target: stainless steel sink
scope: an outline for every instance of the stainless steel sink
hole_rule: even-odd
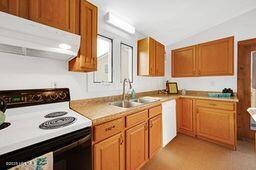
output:
[[[161,99],[151,98],[139,98],[137,99],[133,99],[130,101],[144,104],[155,102],[160,100]]]
[[[116,101],[118,102],[113,102],[110,104],[118,107],[127,108],[135,107],[143,104],[141,103],[139,103],[131,101]]]

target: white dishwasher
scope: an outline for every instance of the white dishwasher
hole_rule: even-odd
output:
[[[167,145],[177,134],[176,121],[176,101],[174,100],[170,100],[172,101],[169,101],[162,103],[162,125],[163,129],[162,133],[163,133],[162,137],[163,143],[163,147]]]

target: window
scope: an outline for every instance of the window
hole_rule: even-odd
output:
[[[105,37],[101,35],[98,35],[97,42],[97,71],[95,72],[93,77],[94,83],[101,83],[103,82],[112,83],[113,81],[113,41],[112,39]]]
[[[120,60],[121,65],[120,63],[121,77],[121,83],[125,78],[129,78],[130,81],[133,82],[133,47],[125,44],[123,43],[121,43],[121,49],[120,47],[121,51]]]

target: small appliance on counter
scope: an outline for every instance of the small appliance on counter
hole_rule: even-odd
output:
[[[18,166],[22,163],[33,160],[45,154],[52,153],[53,157],[53,170],[60,170],[64,169],[69,170],[87,170],[91,169],[91,128],[92,122],[69,108],[70,94],[68,89],[62,88],[64,89],[48,89],[26,90],[20,90],[0,91],[1,105],[1,113],[7,108],[5,115],[5,122],[9,122],[10,126],[0,129],[0,169],[7,169]]]

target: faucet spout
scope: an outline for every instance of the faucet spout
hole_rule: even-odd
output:
[[[124,79],[123,82],[123,92],[122,97],[123,103],[126,99],[126,92],[125,91],[126,83],[129,83],[129,88],[132,89],[132,85],[130,80],[128,79]]]

